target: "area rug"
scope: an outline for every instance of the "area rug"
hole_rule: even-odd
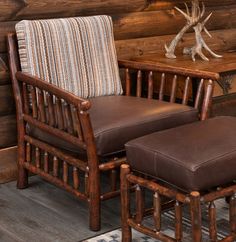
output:
[[[229,214],[228,209],[228,204],[222,199],[215,202],[217,209],[217,219],[218,239],[222,239],[229,233],[228,230],[229,226],[228,221]],[[112,231],[90,239],[84,240],[84,242],[120,242],[122,237],[121,234],[121,230],[117,229]],[[163,213],[162,218],[162,232],[174,237],[174,211],[170,210]],[[187,207],[184,207],[183,212],[183,242],[192,242],[191,236],[190,215]],[[208,219],[207,210],[203,208],[203,215],[202,213],[203,221],[202,227],[203,235],[203,241],[205,242],[209,241]],[[155,242],[157,241],[134,230],[132,232],[133,242]],[[149,217],[145,219],[144,224],[149,225],[147,226],[152,226],[152,219],[153,218]]]

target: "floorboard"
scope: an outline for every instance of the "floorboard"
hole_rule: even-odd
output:
[[[26,242],[30,241],[41,242],[73,242],[82,241],[93,236],[112,230],[120,226],[120,214],[119,197],[102,203],[102,230],[97,233],[91,232],[88,228],[88,215],[87,204],[78,200],[70,194],[44,181],[40,178],[35,176],[30,178],[30,184],[29,188],[22,190],[16,189],[15,182],[0,185],[0,242]]]

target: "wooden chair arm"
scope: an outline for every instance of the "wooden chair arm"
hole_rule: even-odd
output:
[[[17,71],[15,77],[17,82],[22,83],[21,88],[19,88],[21,98],[17,93],[18,100],[22,100],[22,104],[21,104],[18,112],[20,117],[26,122],[39,129],[85,150],[87,146],[85,140],[88,140],[87,136],[90,135],[93,137],[93,133],[90,121],[89,113],[87,111],[90,109],[91,105],[90,101],[77,96],[62,89],[39,78]]]
[[[147,93],[146,97],[150,99],[154,97],[154,81],[158,81],[160,84],[158,92],[157,99],[166,101],[164,93],[166,83],[168,80],[171,84],[169,96],[169,100],[168,101],[172,103],[176,102],[177,83],[177,79],[181,78],[184,83],[183,94],[179,101],[184,105],[189,105],[189,95],[191,83],[191,79],[199,79],[199,83],[197,83],[197,88],[196,93],[193,93],[192,100],[194,102],[193,107],[199,110],[199,114],[200,120],[204,120],[208,118],[211,105],[214,85],[214,83],[211,79],[212,77],[212,73],[197,71],[186,70],[183,68],[176,68],[171,66],[163,65],[159,63],[151,63],[141,62],[126,60],[119,60],[118,63],[120,68],[125,69],[125,84],[126,86],[125,91],[125,95],[130,96],[131,94],[131,79],[133,80],[130,70],[134,70],[137,76],[134,78],[137,84],[135,85],[136,91],[136,96],[141,98],[143,85],[142,84],[143,78],[147,84]],[[160,74],[159,80],[153,78],[153,73],[155,72]],[[214,80],[218,80],[219,76],[215,74]],[[148,75],[143,75],[144,72]]]
[[[34,87],[36,87],[40,89],[50,93],[56,96],[61,99],[64,99],[68,104],[72,104],[80,108],[80,110],[85,111],[89,110],[91,106],[91,105],[90,101],[77,96],[61,88],[47,82],[37,77],[18,71],[16,74],[16,76],[17,80],[28,84]]]
[[[219,75],[217,74],[214,75],[214,79],[212,72],[202,71],[193,70],[195,71],[187,70],[184,68],[179,67],[177,68],[172,66],[164,65],[160,64],[162,63],[151,63],[128,60],[118,60],[119,67],[122,68],[126,68],[139,70],[148,71],[152,71],[169,74],[179,75],[186,76],[194,78],[207,79],[212,79],[217,80],[219,79]]]

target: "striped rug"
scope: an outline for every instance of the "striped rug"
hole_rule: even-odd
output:
[[[228,230],[229,226],[228,223],[228,205],[223,199],[219,199],[221,200],[216,201],[217,213],[217,221],[218,235],[218,239],[222,239],[228,234]],[[121,234],[121,230],[117,229],[102,235],[82,241],[85,242],[120,242],[122,237]],[[174,214],[172,210],[163,213],[162,219],[162,231],[170,236],[174,236],[174,223],[173,225],[174,218]],[[183,212],[183,242],[192,242],[191,235],[190,216],[187,207],[184,207]],[[132,232],[133,242],[155,242],[157,241],[134,230]],[[208,233],[209,234],[207,218],[207,211],[203,208],[204,211],[202,215],[203,217],[203,224],[202,228],[203,234],[203,242],[209,241]],[[152,219],[148,217],[145,221],[146,225],[152,226]]]

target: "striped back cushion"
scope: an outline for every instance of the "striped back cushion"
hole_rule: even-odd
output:
[[[108,16],[92,16],[90,17],[79,17],[59,19],[39,20],[32,21],[24,20],[16,24],[16,30],[18,42],[20,59],[22,71],[47,81],[79,96],[85,98],[108,95],[117,95],[122,94],[122,90],[114,41],[112,19]]]

